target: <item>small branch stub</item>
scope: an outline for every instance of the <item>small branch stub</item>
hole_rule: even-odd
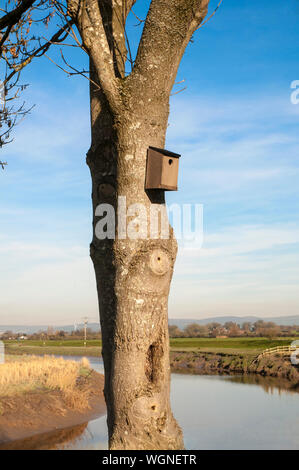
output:
[[[180,155],[166,150],[153,147],[149,147],[147,154],[147,161],[146,174],[145,189],[161,189],[173,191],[177,191],[179,160]]]

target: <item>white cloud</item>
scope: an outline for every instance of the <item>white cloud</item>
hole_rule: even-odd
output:
[[[174,281],[170,299],[170,314],[178,318],[183,310],[185,317],[198,317],[229,314],[240,315],[272,315],[297,314],[299,309],[298,294],[299,262],[299,227],[294,225],[278,226],[235,226],[212,233],[206,235],[202,250],[194,249],[190,246],[183,248],[179,253],[175,271]]]
[[[88,256],[74,256],[69,260],[62,260],[50,263],[41,262],[36,266],[29,266],[24,272],[16,273],[12,279],[1,278],[0,324],[22,323],[20,324],[68,324],[79,320],[86,315],[95,320],[98,318],[95,278],[91,261]]]
[[[241,97],[238,95],[235,97],[229,96],[219,99],[209,96],[205,98],[201,97],[184,98],[182,95],[174,97],[172,101],[168,132],[168,139],[171,141],[189,141],[191,146],[193,138],[202,138],[208,135],[212,135],[216,140],[228,134],[232,136],[239,134],[246,134],[258,131],[259,135],[269,134],[274,125],[294,122],[294,118],[299,112],[299,107],[291,104],[287,96],[281,97],[274,97],[265,95],[261,97]],[[279,140],[283,135],[278,135]]]

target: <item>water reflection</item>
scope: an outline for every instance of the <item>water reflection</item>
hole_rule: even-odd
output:
[[[272,377],[264,377],[260,375],[256,374],[247,374],[249,375],[237,376],[230,376],[226,379],[234,383],[258,385],[262,387],[265,392],[272,395],[276,393],[280,395],[293,393],[298,395],[299,389],[299,385],[293,384],[287,379]]]
[[[177,419],[183,429],[186,447],[190,449],[223,450],[268,449],[299,449],[299,431],[298,394],[288,392],[281,395],[278,386],[273,388],[272,395],[267,392],[269,385],[268,381],[261,376],[258,384],[252,383],[251,376],[239,381],[237,377],[221,376],[182,375],[173,374],[173,408]],[[249,377],[249,384],[245,379]]]
[[[187,449],[298,449],[299,445],[299,433],[298,392],[286,381],[256,375],[234,376],[217,376],[192,375],[173,373],[172,378],[172,393],[171,397],[174,414],[183,430],[185,444]],[[107,449],[107,436],[106,417],[103,416],[84,425],[15,443],[15,448],[46,449]],[[97,358],[90,358],[91,365],[99,372],[103,372],[103,363]]]
[[[14,442],[4,444],[0,444],[0,450],[62,450],[66,449],[70,444],[72,448],[77,446],[81,440],[84,433],[88,427],[88,423],[87,423],[71,428],[61,430],[57,430],[52,432],[30,437],[26,439],[14,441]]]

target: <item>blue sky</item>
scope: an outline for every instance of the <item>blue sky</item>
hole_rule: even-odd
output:
[[[298,45],[299,0],[280,1],[254,0],[225,0],[216,15],[195,35],[193,43],[189,45],[179,71],[177,81],[185,79],[186,90],[172,97],[166,148],[182,154],[178,193],[167,193],[168,202],[200,203],[204,205],[204,244],[200,250],[191,244],[180,248],[171,292],[169,313],[172,318],[200,318],[218,315],[260,315],[267,316],[299,314],[298,284],[299,274],[299,209],[298,205],[299,147],[299,106],[291,103],[291,82],[299,79]],[[1,159],[10,163],[5,171],[0,171],[0,287],[0,324],[23,323],[53,324],[74,322],[87,314],[92,320],[97,318],[97,296],[92,266],[88,255],[91,232],[90,176],[84,159],[90,143],[88,98],[88,81],[81,78],[68,78],[47,59],[42,57],[24,72],[23,83],[31,83],[24,95],[28,105],[36,104],[30,115],[16,128],[13,143],[1,149]],[[140,28],[131,26],[132,48],[136,48]],[[148,2],[139,0],[135,10],[141,17]],[[86,63],[85,56],[72,54],[71,59],[77,63]],[[55,58],[60,52],[53,50],[48,54]]]

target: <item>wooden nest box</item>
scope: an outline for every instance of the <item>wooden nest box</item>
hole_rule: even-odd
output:
[[[146,179],[145,184],[145,189],[162,189],[172,191],[177,191],[179,160],[180,155],[166,150],[153,147],[149,147],[147,154]]]

